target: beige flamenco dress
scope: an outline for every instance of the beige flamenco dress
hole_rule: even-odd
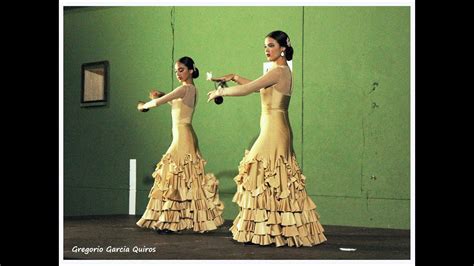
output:
[[[169,148],[157,165],[153,173],[154,183],[149,194],[149,201],[142,217],[136,224],[141,227],[159,230],[165,230],[178,231],[188,229],[198,232],[203,232],[214,230],[223,223],[222,212],[225,205],[219,200],[218,189],[218,181],[213,174],[206,174],[204,169],[206,162],[201,156],[197,143],[197,139],[192,126],[192,119],[194,108],[184,103],[183,98],[190,97],[195,101],[196,89],[191,85],[184,85],[179,89],[185,90],[185,97],[171,100],[172,128],[173,139]]]
[[[319,244],[327,240],[323,233],[324,229],[320,223],[315,204],[307,194],[305,187],[305,177],[302,173],[296,160],[292,145],[292,134],[288,114],[291,90],[291,71],[287,65],[277,66],[258,79],[244,85],[234,86],[235,90],[250,91],[258,91],[260,87],[261,105],[260,134],[250,151],[246,150],[245,155],[239,165],[239,173],[234,179],[237,185],[237,190],[232,201],[238,204],[240,210],[230,229],[234,240],[244,243],[252,243],[260,245],[293,246],[311,246]]]

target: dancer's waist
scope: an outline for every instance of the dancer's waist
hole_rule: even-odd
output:
[[[274,108],[270,107],[262,106],[262,112],[282,112],[287,113],[288,111],[288,109],[286,108],[272,107]]]
[[[191,121],[177,121],[172,123],[174,124],[172,125],[181,126],[191,126]]]

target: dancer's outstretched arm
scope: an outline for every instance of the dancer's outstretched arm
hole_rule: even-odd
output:
[[[269,87],[277,83],[281,76],[281,68],[274,68],[262,76],[255,80],[243,85],[233,86],[234,87],[221,88],[208,92],[208,102],[219,96],[244,96],[249,94],[253,92],[259,91],[260,89]]]
[[[151,100],[146,103],[142,102],[139,102],[137,108],[139,111],[143,111],[143,109],[148,109],[153,108],[171,101],[175,99],[181,98],[185,96],[186,90],[186,85],[182,85],[169,93],[164,95],[164,96],[157,98]]]
[[[239,84],[239,85],[243,85],[248,83],[252,81],[253,80],[248,79],[236,74],[228,74],[221,77],[213,78],[210,79],[213,81],[233,81]]]

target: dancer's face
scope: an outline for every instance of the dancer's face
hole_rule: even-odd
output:
[[[193,70],[189,70],[187,66],[179,62],[176,62],[175,65],[175,72],[176,76],[179,81],[186,81],[190,79],[192,74]]]
[[[264,45],[265,50],[265,54],[267,58],[267,60],[272,61],[276,61],[280,56],[281,58],[281,52],[285,50],[285,47],[281,47],[276,40],[270,37],[266,37],[265,40],[265,47]]]

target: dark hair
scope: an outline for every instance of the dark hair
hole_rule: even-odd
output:
[[[289,37],[285,32],[281,31],[277,30],[279,31],[274,31],[268,34],[266,37],[269,37],[275,39],[281,47],[286,47],[285,52],[286,58],[288,61],[292,60],[293,54],[293,47],[291,47],[291,45]]]
[[[185,65],[188,69],[193,70],[192,77],[193,78],[198,78],[199,76],[199,72],[198,68],[195,67],[193,59],[187,56],[185,56],[181,58],[177,61]]]

